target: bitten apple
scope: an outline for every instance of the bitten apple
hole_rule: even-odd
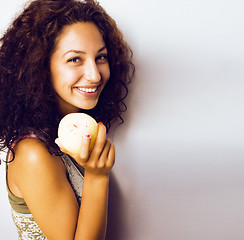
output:
[[[95,119],[88,115],[84,113],[72,113],[68,114],[62,118],[59,124],[58,131],[58,135],[60,142],[64,148],[65,148],[70,152],[74,154],[79,154],[81,143],[82,137],[83,137],[88,134],[92,135],[91,136],[91,140],[89,150],[91,151],[94,145],[97,136],[98,130],[98,125]]]

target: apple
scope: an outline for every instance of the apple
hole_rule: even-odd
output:
[[[88,115],[89,114],[81,113],[70,113],[63,117],[60,122],[58,128],[58,135],[60,142],[64,148],[65,148],[71,153],[75,154],[79,154],[81,143],[82,137],[83,137],[88,134],[92,135],[91,136],[91,140],[89,148],[89,151],[91,151],[94,145],[97,136],[98,130],[98,125],[95,119]]]

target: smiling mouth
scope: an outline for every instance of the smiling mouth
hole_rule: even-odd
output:
[[[99,87],[89,88],[79,88],[78,86],[78,90],[82,91],[83,92],[90,93],[94,93],[98,88]]]

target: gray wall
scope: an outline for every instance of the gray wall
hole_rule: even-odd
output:
[[[101,4],[116,20],[126,39],[134,50],[134,58],[137,69],[135,81],[131,86],[131,92],[127,102],[129,109],[125,116],[126,123],[109,135],[116,144],[117,157],[111,180],[110,196],[109,225],[108,234],[110,240],[233,240],[242,240],[244,236],[243,224],[244,220],[244,116],[243,112],[244,68],[244,32],[244,2],[240,0],[174,0],[170,1],[162,0],[141,1],[137,0],[100,0]],[[11,221],[4,184],[4,167],[0,167],[1,181],[0,194],[1,204],[0,233],[7,239],[15,239],[15,230]],[[11,0],[12,6],[1,6],[1,22],[7,22],[23,1]]]

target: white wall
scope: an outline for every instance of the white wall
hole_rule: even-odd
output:
[[[125,117],[126,123],[117,129],[112,137],[117,149],[117,160],[111,180],[109,240],[242,240],[244,235],[243,223],[244,219],[244,130],[243,97],[244,83],[244,35],[243,31],[244,15],[244,2],[240,0],[170,0],[153,0],[149,1],[141,0],[100,0],[101,3],[116,20],[134,51],[134,58],[137,69],[136,77],[127,102],[129,109]],[[1,180],[0,195],[1,203],[0,234],[14,240],[14,230],[9,214],[5,188],[3,187],[4,169],[0,167]],[[1,9],[1,22],[6,22],[24,1],[12,0],[12,6],[2,6],[7,10]]]

